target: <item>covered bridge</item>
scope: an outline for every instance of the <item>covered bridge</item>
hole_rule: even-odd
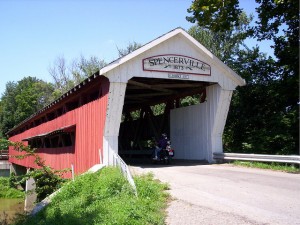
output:
[[[22,141],[37,149],[38,153],[45,159],[47,164],[56,169],[70,168],[73,163],[76,173],[81,173],[100,161],[110,163],[110,152],[140,151],[147,148],[152,137],[158,138],[161,132],[166,132],[170,137],[176,153],[175,158],[213,161],[213,152],[223,152],[222,141],[222,136],[233,90],[238,86],[245,85],[245,81],[180,27],[148,43],[131,53],[112,62],[47,106],[8,132],[11,141]],[[199,104],[185,107],[179,101],[187,96],[196,96],[199,100]],[[10,157],[10,162],[27,168],[34,167],[32,159],[18,160]],[[158,107],[162,113],[157,115],[155,111]],[[10,155],[16,154],[15,150],[10,149]]]

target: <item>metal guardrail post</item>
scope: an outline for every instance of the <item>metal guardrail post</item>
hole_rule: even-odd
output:
[[[247,161],[251,161],[270,162],[274,162],[285,163],[296,164],[300,165],[300,156],[294,155],[274,155],[254,154],[250,154],[232,153],[214,153],[213,156],[214,159],[218,161],[223,161],[225,160],[230,161],[234,160]]]
[[[129,183],[132,187],[136,196],[137,196],[137,189],[134,181],[131,174],[128,166],[118,154],[112,151],[110,151],[111,156],[112,154],[113,160],[113,166],[118,166],[120,169],[123,175],[128,181]]]

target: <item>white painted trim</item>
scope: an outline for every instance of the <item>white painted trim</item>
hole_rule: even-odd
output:
[[[214,61],[211,62],[215,64],[213,65],[223,70],[225,75],[235,81],[235,82],[238,86],[242,86],[246,85],[246,83],[244,79],[242,78],[230,68],[220,60],[213,54],[200,43],[190,35],[186,32],[181,32],[182,36],[183,35],[188,39],[201,50]]]
[[[231,69],[221,61],[207,49],[185,31],[180,28],[178,28],[152,41],[133,52],[123,57],[118,59],[100,70],[100,75],[103,75],[110,71],[134,58],[157,45],[179,34],[183,35],[186,38],[201,51],[205,53],[206,55],[212,59],[212,63],[218,68],[222,70],[226,76],[236,83],[236,85],[240,86],[244,86],[246,83],[244,79],[243,79]]]
[[[113,69],[118,66],[132,59],[155,46],[168,39],[174,36],[183,31],[182,29],[178,28],[174,30],[152,41],[138,49],[127,55],[123,57],[118,59],[112,63],[105,67],[100,70],[100,75],[102,75]]]
[[[107,108],[105,125],[104,136],[114,136],[118,135],[120,126],[122,113],[124,102],[125,94],[127,83],[115,82],[110,82],[109,92],[108,99],[108,103]]]
[[[213,116],[214,116],[213,121],[213,123],[211,129],[211,151],[209,155],[208,154],[209,160],[209,162],[213,162],[213,154],[216,153],[222,153],[223,151],[223,139],[222,141],[223,133],[224,129],[227,118],[228,113],[231,100],[232,94],[233,91],[222,89],[219,85],[217,92],[217,96],[214,98],[218,98],[217,99]]]
[[[104,164],[109,165],[112,163],[112,157],[109,153],[112,151],[118,153],[118,138],[121,121],[122,113],[124,102],[125,94],[127,83],[117,82],[110,82],[108,101],[106,116],[104,132],[103,141],[103,160]]]

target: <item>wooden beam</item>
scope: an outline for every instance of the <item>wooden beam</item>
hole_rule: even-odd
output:
[[[204,86],[203,84],[195,83],[194,84],[190,83],[170,83],[166,84],[153,84],[151,85],[152,89],[154,88],[159,89],[176,88],[187,88],[200,87]],[[134,90],[140,90],[146,88],[144,87],[132,85],[128,85],[127,88],[127,89]],[[170,89],[169,91],[171,91]]]
[[[158,91],[166,93],[172,93],[170,94],[176,93],[178,93],[164,88],[157,88],[152,85],[150,85],[139,82],[131,80],[129,80],[128,83],[129,84],[140,87],[149,89]]]
[[[135,105],[124,105],[123,110],[123,112],[132,111],[139,109],[148,105],[151,106],[162,103],[165,103],[170,100],[174,100],[178,98],[182,98],[187,96],[191,96],[196,94],[200,94],[207,89],[205,87],[201,87],[199,88],[194,88],[184,92],[180,93],[176,95],[166,95],[158,100],[158,99],[156,100],[144,101],[143,105],[139,104]]]
[[[158,88],[184,88],[201,87],[205,85],[197,83],[192,84],[194,83],[174,83],[170,84],[160,84],[152,85],[153,87]]]
[[[128,95],[126,94],[125,98],[132,99],[138,99],[146,97],[162,96],[164,96],[167,94],[163,93],[147,93],[143,94],[128,94]]]

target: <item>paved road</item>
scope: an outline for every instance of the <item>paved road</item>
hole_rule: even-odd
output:
[[[156,177],[164,182],[168,182],[171,188],[170,192],[175,200],[171,202],[168,208],[168,216],[167,223],[171,225],[187,225],[210,224],[214,225],[223,224],[290,224],[300,224],[300,174],[293,174],[255,169],[235,167],[228,165],[200,165],[185,163],[178,163],[171,166],[145,165],[147,166],[132,166],[134,173],[147,172],[153,172]]]

